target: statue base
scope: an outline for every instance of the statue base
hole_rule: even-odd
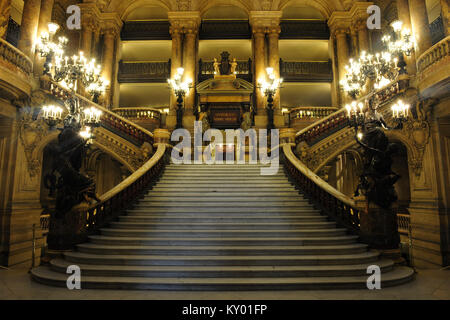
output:
[[[397,208],[395,204],[390,208],[382,208],[372,203],[367,204],[366,197],[357,197],[355,200],[357,206],[360,210],[360,240],[364,243],[368,244],[370,248],[384,250],[399,249],[400,238],[398,233],[397,216]]]
[[[51,216],[50,223],[49,233],[47,237],[48,249],[51,250],[71,250],[76,244],[84,242],[87,240],[87,232],[86,228],[87,216],[87,211],[89,207],[88,203],[84,202],[74,207],[68,212],[67,212],[63,218],[58,218]]]
[[[177,124],[177,119],[176,115],[167,115],[166,120],[166,125],[167,129],[171,131],[175,129]]]

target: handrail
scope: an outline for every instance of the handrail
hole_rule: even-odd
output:
[[[348,205],[354,207],[355,203],[353,199],[350,198],[336,189],[334,188],[322,179],[305,165],[293,154],[291,146],[284,144],[283,149],[284,153],[288,159],[299,171],[309,179],[310,179],[316,184],[327,192],[334,197]]]
[[[141,167],[111,190],[100,196],[100,202],[93,205],[88,209],[87,222],[86,226],[88,232],[93,232],[115,218],[120,214],[120,211],[129,206],[130,202],[142,193],[150,184],[158,179],[163,170],[165,164],[164,155],[166,151],[166,145],[163,143],[157,143],[157,150],[153,156]]]
[[[283,152],[285,156],[285,168],[289,176],[303,193],[308,198],[318,207],[327,214],[339,224],[356,233],[359,231],[360,224],[359,215],[359,211],[355,205],[355,201],[334,188],[309,169],[293,154],[292,149],[293,144],[283,144]]]

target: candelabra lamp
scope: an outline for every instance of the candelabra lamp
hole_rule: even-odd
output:
[[[176,109],[177,122],[176,127],[177,129],[182,127],[183,105],[184,98],[192,87],[192,80],[188,79],[184,81],[182,81],[183,76],[184,72],[184,68],[178,68],[176,73],[173,79],[167,79],[170,88],[172,89],[174,93],[177,98],[177,111]]]
[[[270,67],[266,69],[267,76],[269,80],[263,79],[260,80],[258,86],[264,93],[267,98],[267,104],[268,126],[268,130],[274,129],[274,112],[273,107],[274,97],[277,91],[281,86],[283,79],[281,78],[276,78],[274,73],[274,69]]]
[[[393,30],[392,35],[387,35],[383,36],[382,40],[385,46],[390,53],[398,57],[398,61],[397,66],[399,70],[399,74],[407,74],[405,56],[410,56],[414,47],[414,39],[411,34],[410,30],[402,27],[403,23],[397,20],[390,24]]]

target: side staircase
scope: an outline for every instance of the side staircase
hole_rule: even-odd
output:
[[[413,278],[413,269],[396,265],[390,260],[380,258],[377,251],[369,250],[365,244],[358,243],[357,236],[347,234],[345,229],[339,228],[311,205],[290,183],[281,168],[276,176],[260,176],[260,165],[172,165],[167,166],[161,180],[141,199],[116,222],[101,230],[101,234],[90,236],[88,243],[78,245],[75,251],[65,253],[63,258],[52,259],[49,266],[41,266],[32,270],[32,279],[45,284],[65,287],[68,276],[66,272],[68,265],[78,265],[81,270],[81,288],[175,290],[281,290],[367,288],[367,266],[376,265],[381,268],[381,287],[403,284]]]

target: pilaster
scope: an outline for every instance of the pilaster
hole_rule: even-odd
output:
[[[35,44],[35,39],[36,39],[39,20],[39,16],[41,4],[41,0],[25,0],[23,9],[21,26],[20,39],[18,44],[18,48],[31,59],[34,60]]]
[[[5,39],[7,31],[10,14],[11,4],[11,0],[0,0],[0,38]]]

